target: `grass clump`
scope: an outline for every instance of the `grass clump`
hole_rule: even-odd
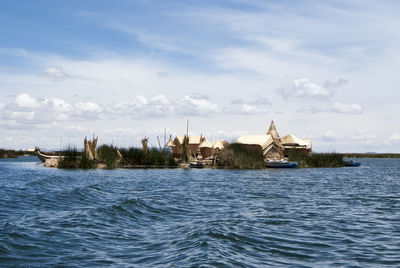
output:
[[[69,145],[59,153],[63,156],[60,160],[58,164],[58,168],[65,169],[69,169],[80,168],[79,158],[81,157],[81,153],[78,151],[77,147],[72,145]]]
[[[264,158],[262,152],[252,151],[254,150],[249,150],[245,148],[239,144],[233,143],[235,144],[230,144],[226,146],[224,150],[222,150],[217,160],[218,165],[226,168],[241,169],[261,169],[265,166],[264,162]]]
[[[107,169],[115,169],[117,164],[117,162],[119,159],[117,148],[112,145],[111,146],[107,145],[103,145],[99,147],[97,151],[99,156],[99,160],[105,164]]]
[[[60,160],[58,164],[58,168],[65,169],[76,169],[80,168],[85,169],[91,169],[96,167],[96,164],[94,160],[90,160],[86,157],[83,154],[83,153],[78,150],[76,146],[70,145],[68,145],[65,149],[60,152],[60,156],[61,154],[63,156]]]
[[[292,151],[290,152],[289,153],[289,161],[295,161],[299,163],[299,167],[302,168],[313,168],[324,167],[329,168],[338,167],[342,167],[345,165],[343,159],[343,155],[335,153],[314,153],[310,155],[310,154],[303,153],[301,152]]]
[[[145,155],[142,149],[131,147],[129,148],[121,148],[120,151],[123,158],[121,162],[126,165],[139,166],[145,166],[168,167],[175,167],[179,165],[175,160],[170,152],[166,151],[159,151],[158,149],[154,148],[149,149]]]
[[[14,151],[15,150],[0,149],[0,158],[18,158],[18,152]]]

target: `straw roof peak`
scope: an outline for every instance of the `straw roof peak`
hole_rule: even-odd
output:
[[[279,140],[280,138],[276,128],[273,120],[272,120],[268,131],[267,134],[267,135],[271,135],[273,139]]]

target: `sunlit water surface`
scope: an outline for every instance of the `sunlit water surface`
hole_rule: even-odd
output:
[[[15,160],[0,160],[0,266],[92,266],[181,267],[202,266],[206,267],[321,266],[345,266],[374,267],[388,265],[400,266],[400,159],[361,159],[362,166],[357,168],[270,170],[243,171],[206,169],[198,170],[166,169],[132,170],[69,170],[47,169],[32,156]]]

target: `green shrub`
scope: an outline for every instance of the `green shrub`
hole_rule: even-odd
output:
[[[0,149],[0,158],[17,158],[18,156],[18,152],[17,152],[13,150]]]
[[[80,168],[85,169],[91,169],[96,168],[96,164],[95,160],[89,160],[84,154],[81,158],[80,163]]]
[[[105,163],[107,169],[112,169],[116,168],[117,161],[119,157],[118,158],[117,148],[112,145],[111,146],[107,145],[103,145],[99,147],[97,151],[99,156],[99,160]]]
[[[147,152],[147,154],[144,154],[143,150],[138,148],[131,147],[129,148],[121,148],[120,151],[123,157],[122,161],[124,164],[133,165],[149,166],[168,167],[175,167],[179,164],[175,160],[170,152],[166,151],[160,151],[155,148],[150,148]]]
[[[72,145],[68,145],[67,147],[63,149],[60,153],[63,157],[59,160],[58,168],[65,169],[81,168],[80,167],[80,159],[82,155],[82,153],[78,151],[77,147]]]
[[[299,163],[299,167],[304,167],[302,168],[311,167],[311,168],[318,167],[343,167],[344,165],[343,157],[341,154],[333,153],[318,153],[308,154],[300,152],[297,152],[293,150],[289,152],[289,161],[295,161]]]
[[[240,144],[233,143],[225,147],[226,148],[220,152],[218,159],[218,165],[228,168],[243,169],[261,169],[265,166],[264,162],[264,158],[261,152],[246,149]]]

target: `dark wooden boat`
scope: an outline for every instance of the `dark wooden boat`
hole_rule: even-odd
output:
[[[344,160],[345,166],[348,167],[357,167],[361,165],[361,164],[360,162],[356,162],[353,160]]]
[[[189,165],[190,168],[204,168],[204,164],[200,161],[192,161],[194,162],[190,162]]]
[[[265,162],[265,167],[270,168],[296,168],[298,166],[298,162],[290,162],[283,160],[270,160]]]

